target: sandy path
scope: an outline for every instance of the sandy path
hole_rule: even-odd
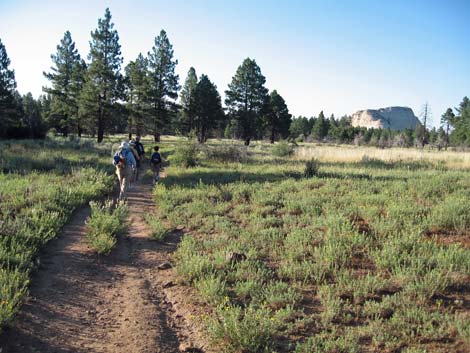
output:
[[[73,218],[63,230],[63,234],[48,245],[41,257],[42,265],[34,275],[30,292],[14,324],[0,336],[0,352],[133,352],[138,353],[161,352],[200,351],[180,347],[192,347],[184,342],[189,340],[193,330],[186,328],[183,317],[176,313],[167,299],[163,288],[164,284],[161,273],[169,271],[158,271],[157,266],[168,260],[171,252],[175,249],[179,237],[173,236],[164,244],[149,240],[149,233],[142,215],[154,208],[149,182],[137,183],[129,194],[130,222],[128,236],[121,239],[108,257],[98,257],[88,247],[84,238],[85,228],[84,223],[89,214],[89,208],[84,208],[76,212]]]

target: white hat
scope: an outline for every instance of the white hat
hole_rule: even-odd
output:
[[[120,148],[124,149],[128,149],[129,145],[128,142],[124,141],[123,141],[119,147]]]

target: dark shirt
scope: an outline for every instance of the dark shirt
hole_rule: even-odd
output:
[[[141,142],[136,142],[136,149],[138,153],[139,157],[143,155],[145,152],[143,145]]]

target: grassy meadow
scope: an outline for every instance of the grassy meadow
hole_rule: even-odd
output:
[[[167,176],[153,189],[158,212],[150,221],[158,240],[174,229],[183,229],[184,235],[174,257],[177,272],[183,283],[193,287],[197,295],[195,303],[206,307],[207,314],[203,319],[208,338],[228,352],[462,352],[470,345],[470,158],[466,153],[409,150],[305,145],[297,148],[275,147],[261,143],[249,147],[218,141],[202,146],[178,146],[174,141],[160,144],[163,155],[168,161]]]
[[[112,163],[110,162],[112,144],[96,145],[88,140],[53,139],[41,141],[0,141],[0,327],[9,323],[20,306],[23,296],[27,293],[31,272],[40,262],[38,255],[40,249],[46,242],[55,237],[71,215],[74,210],[90,201],[111,192],[114,184]]]

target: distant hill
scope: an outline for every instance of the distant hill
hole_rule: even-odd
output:
[[[395,130],[403,130],[407,128],[415,129],[420,122],[413,112],[411,108],[405,107],[388,107],[375,110],[370,109],[366,110],[360,110],[352,115],[352,126],[356,127],[379,128],[389,128]]]

